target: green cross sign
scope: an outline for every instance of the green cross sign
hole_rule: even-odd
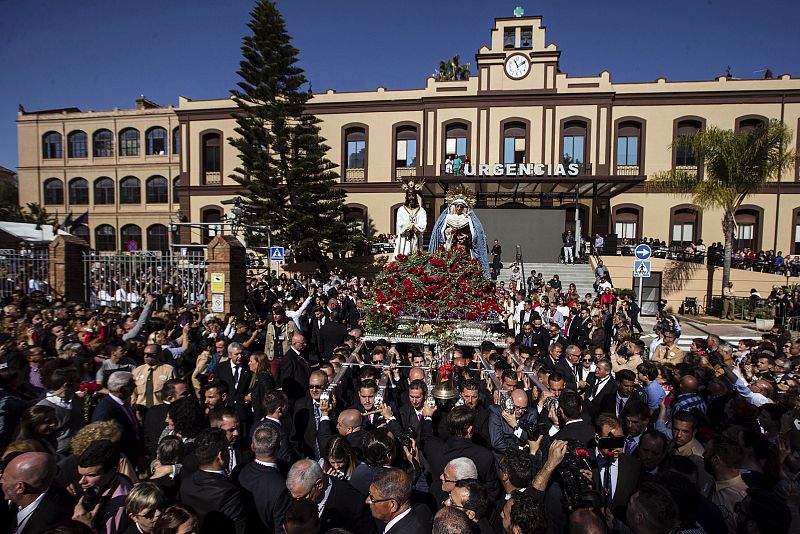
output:
[[[524,14],[524,9],[520,6],[516,6],[513,12],[513,13],[515,17],[519,18],[523,16]]]

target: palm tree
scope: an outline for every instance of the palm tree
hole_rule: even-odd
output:
[[[445,80],[468,80],[470,73],[470,68],[469,64],[461,64],[459,55],[455,55],[448,60],[442,60],[439,65],[438,70],[435,74],[435,78],[440,81]]]
[[[730,280],[731,257],[735,228],[735,212],[748,196],[758,192],[771,180],[778,179],[784,171],[793,167],[796,155],[788,149],[793,132],[781,122],[773,119],[768,123],[754,129],[737,132],[711,127],[696,134],[678,137],[672,145],[672,149],[690,151],[705,168],[705,177],[699,172],[680,169],[657,172],[646,183],[646,190],[650,192],[669,192],[677,195],[690,192],[695,209],[720,209],[723,213],[722,224],[724,239],[723,288]]]

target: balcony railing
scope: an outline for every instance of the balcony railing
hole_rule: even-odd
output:
[[[366,174],[365,169],[361,168],[349,168],[345,170],[344,177],[344,181],[350,183],[358,183],[366,181]]]
[[[640,165],[616,165],[616,175],[623,176],[640,176]]]
[[[203,176],[203,183],[206,185],[219,185],[222,183],[222,179],[221,172],[205,172]]]
[[[682,171],[687,173],[691,175],[692,176],[697,176],[698,170],[698,166],[696,165],[676,165],[675,168],[676,171]]]
[[[412,177],[416,176],[417,172],[416,167],[395,167],[395,177],[399,179],[407,177]]]

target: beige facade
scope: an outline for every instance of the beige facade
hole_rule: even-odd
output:
[[[679,154],[669,148],[674,137],[712,125],[730,129],[747,128],[769,119],[783,120],[794,132],[792,147],[797,148],[800,123],[800,80],[787,75],[761,80],[736,80],[723,77],[705,81],[675,82],[660,78],[652,82],[614,83],[609,72],[575,78],[559,70],[560,49],[548,43],[540,17],[497,18],[489,40],[476,54],[476,74],[464,81],[437,81],[430,77],[420,89],[315,93],[308,109],[322,120],[322,133],[331,149],[328,157],[338,165],[349,208],[348,217],[373,224],[378,233],[393,233],[395,211],[404,200],[398,179],[410,175],[426,178],[423,200],[430,214],[439,214],[447,186],[462,182],[475,189],[480,207],[573,208],[578,195],[584,233],[619,234],[619,238],[651,237],[669,241],[721,241],[720,212],[695,213],[686,197],[644,193],[643,181],[653,173],[678,166],[698,169],[690,154]],[[234,136],[233,103],[230,99],[198,100],[180,97],[178,107],[96,113],[72,111],[20,113],[19,123],[21,202],[45,199],[47,178],[57,177],[66,183],[75,176],[113,178],[118,193],[121,178],[132,173],[142,180],[141,204],[72,206],[67,199],[48,210],[90,211],[89,231],[94,247],[97,224],[113,224],[119,238],[123,225],[167,224],[178,207],[191,222],[217,222],[230,209],[220,201],[234,197],[239,188],[229,176],[239,161],[227,138]],[[748,200],[736,216],[741,228],[738,245],[800,253],[800,186],[797,167]],[[75,128],[90,132],[107,127],[117,140],[126,126],[140,130],[142,143],[140,156],[74,159],[66,157],[66,136]],[[544,176],[518,176],[508,167],[503,176],[454,176],[448,173],[447,155],[468,158],[471,165],[507,163],[543,164],[551,166]],[[149,156],[144,153],[145,131],[156,124],[167,129],[171,141],[168,156]],[[169,178],[169,202],[155,205],[145,202],[144,181],[154,173]],[[64,141],[64,157],[44,159],[45,133],[60,132]],[[558,163],[578,162],[578,176],[557,175]],[[184,142],[179,154],[171,152],[174,126]],[[181,239],[199,243],[204,237],[197,230]],[[180,176],[177,204],[173,203],[173,177]],[[565,225],[572,225],[575,217],[568,210]]]

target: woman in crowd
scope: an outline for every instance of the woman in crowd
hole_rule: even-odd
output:
[[[248,362],[248,367],[251,372],[251,378],[248,389],[248,396],[244,400],[249,401],[253,414],[253,421],[261,421],[266,415],[263,402],[266,395],[275,389],[275,385],[270,368],[271,363],[267,356],[264,352],[255,352],[250,355]]]
[[[161,509],[166,502],[165,497],[161,489],[156,485],[150,482],[141,482],[133,487],[125,499],[125,506],[126,512],[132,523],[125,531],[124,534],[152,534],[156,523],[161,513]]]
[[[320,464],[324,472],[329,475],[344,480],[350,480],[353,473],[359,464],[355,452],[350,444],[344,436],[336,436],[329,441],[322,459],[320,460]]]
[[[188,506],[179,503],[166,508],[159,516],[155,523],[153,530],[153,534],[197,534],[198,521],[196,513]]]

